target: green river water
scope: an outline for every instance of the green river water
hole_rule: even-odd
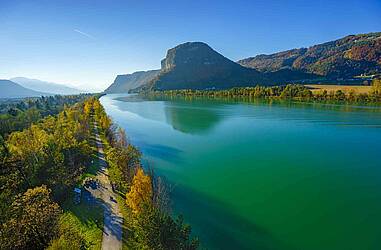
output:
[[[106,95],[101,98],[101,102],[114,121],[125,129],[130,139],[144,154],[144,164],[149,164],[173,186],[172,200],[174,212],[183,214],[184,218],[192,227],[194,235],[199,236],[203,247],[210,249],[257,249],[344,250],[381,249],[381,108],[315,104],[285,103],[262,101],[251,102],[198,99],[186,100],[181,98],[169,100],[143,100],[115,95]]]

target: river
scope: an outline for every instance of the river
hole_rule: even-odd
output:
[[[192,226],[193,233],[199,237],[204,247],[211,249],[289,249],[318,250],[380,249],[381,239],[381,108],[300,103],[259,101],[252,102],[221,100],[169,98],[143,99],[120,95],[106,95],[101,98],[101,102],[114,121],[126,130],[130,141],[142,151],[144,164],[153,166],[158,174],[165,177],[173,188],[172,197],[174,213],[182,214],[186,222]]]

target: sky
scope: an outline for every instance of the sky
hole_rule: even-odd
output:
[[[166,50],[186,41],[203,41],[225,56],[234,61],[259,54],[266,54],[294,48],[305,47],[340,38],[346,35],[381,31],[381,0],[351,0],[341,1],[323,0],[309,1],[291,0],[213,1],[198,0],[186,1],[102,0],[45,1],[37,0],[22,1],[16,0],[0,0],[0,79],[7,79],[20,76],[67,84],[88,90],[102,91],[112,83],[117,74],[126,74],[142,70],[159,69],[161,59],[165,58]]]

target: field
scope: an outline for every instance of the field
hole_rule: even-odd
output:
[[[362,93],[368,93],[372,88],[372,86],[363,86],[343,85],[326,85],[314,84],[310,84],[308,85],[304,85],[309,88],[310,88],[313,93],[324,90],[330,91],[334,91],[341,90],[346,93],[349,93],[349,91],[353,90],[354,92],[359,94]]]

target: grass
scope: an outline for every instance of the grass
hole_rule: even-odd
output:
[[[342,85],[326,85],[314,84],[311,84],[307,85],[304,86],[308,87],[314,93],[324,90],[328,91],[327,92],[340,90],[344,92],[344,93],[348,93],[353,90],[355,93],[359,94],[368,93],[371,91],[372,87],[373,86],[362,86]]]
[[[89,205],[83,202],[77,205],[73,204],[73,199],[69,199],[63,206],[64,212],[61,218],[61,221],[68,226],[78,229],[83,235],[87,242],[90,243],[90,249],[101,249],[102,240],[103,234],[103,208],[98,205],[94,204]]]

